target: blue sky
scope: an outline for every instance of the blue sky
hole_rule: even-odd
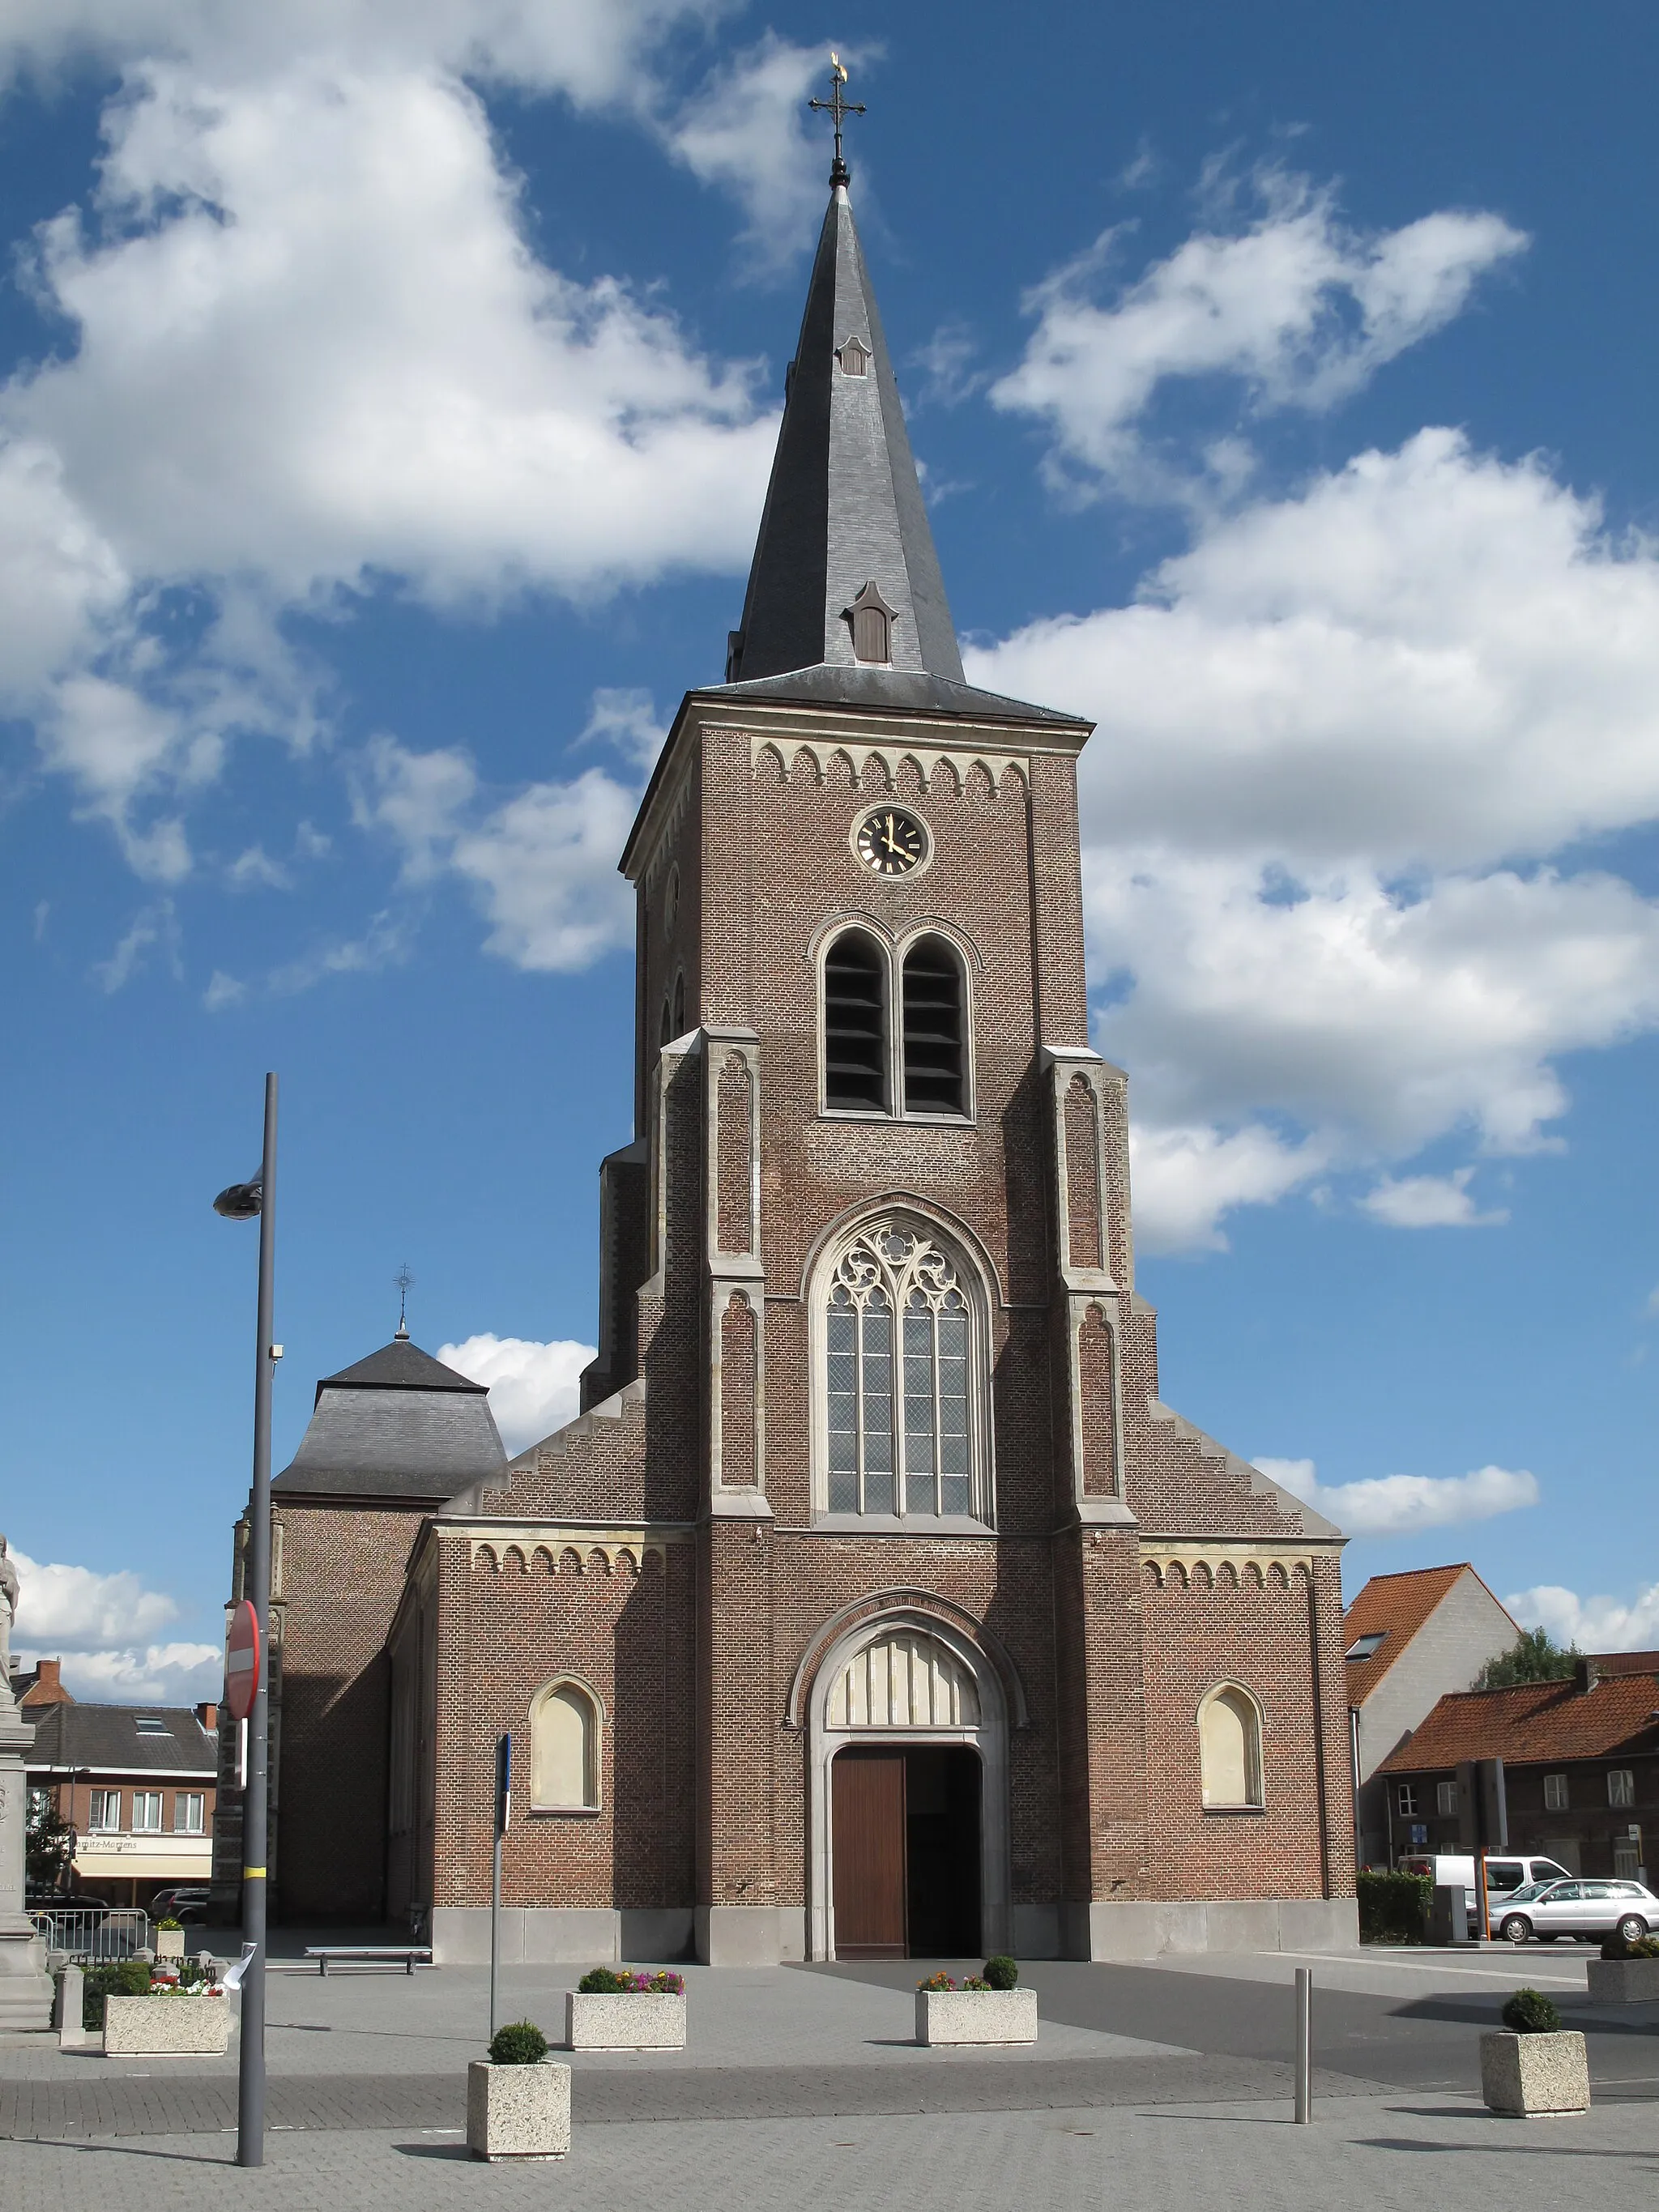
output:
[[[0,1524],[25,1562],[21,1647],[56,1651],[87,1695],[204,1695],[213,1687],[231,1521],[246,1482],[254,1236],[210,1214],[213,1191],[252,1166],[264,1069],[283,1078],[277,1464],[302,1431],[313,1382],[389,1336],[404,1260],[415,1335],[486,1378],[515,1445],[562,1419],[593,1326],[596,1161],[629,1135],[629,910],[613,860],[658,735],[685,687],[715,678],[737,611],[825,181],[827,144],[803,107],[837,43],[871,114],[848,126],[855,197],[973,676],[1098,720],[1082,781],[1095,1042],[1132,1073],[1141,1286],[1161,1306],[1165,1396],[1351,1528],[1346,1577],[1466,1555],[1525,1615],[1595,1645],[1659,1643],[1651,1489],[1659,1294],[1652,1099],[1659,1049],[1659,425],[1651,405],[1659,160],[1649,117],[1659,27],[1636,5],[1049,9],[1026,22],[960,4],[848,15],[615,0],[15,0],[0,25],[0,921],[9,992],[0,1251],[7,1293]]]

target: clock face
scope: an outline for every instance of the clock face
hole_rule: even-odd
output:
[[[896,807],[882,807],[866,816],[857,831],[854,846],[860,859],[878,874],[892,878],[909,872],[927,856],[927,836],[920,822],[913,815]]]

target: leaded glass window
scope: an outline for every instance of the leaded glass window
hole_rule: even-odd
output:
[[[972,1309],[957,1263],[931,1239],[891,1224],[861,1233],[844,1255],[834,1274],[824,1316],[828,1510],[837,1514],[966,1515],[974,1511]]]

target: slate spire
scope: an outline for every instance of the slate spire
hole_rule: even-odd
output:
[[[739,631],[730,638],[726,682],[745,684],[805,669],[850,672],[871,661],[872,640],[888,644],[885,670],[963,684],[962,663],[877,305],[856,231],[846,185],[837,176],[818,243]],[[876,621],[854,617],[855,602],[873,611]]]

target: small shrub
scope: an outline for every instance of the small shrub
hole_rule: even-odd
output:
[[[1557,2033],[1563,2025],[1556,2005],[1545,1994],[1528,1987],[1522,1987],[1504,2004],[1501,2017],[1505,2027],[1520,2034]]]
[[[984,1984],[993,1990],[1007,1990],[1015,1988],[1018,1980],[1018,1969],[1016,1960],[1005,1954],[997,1954],[987,1960],[983,1971]]]
[[[981,1976],[971,1975],[965,1978],[962,1984],[963,1990],[969,1991],[990,1992],[994,1985]]]
[[[157,1931],[181,1931],[183,1923],[175,1917],[166,1917],[155,1923]]]
[[[490,2041],[488,2055],[491,2063],[498,2065],[538,2064],[546,2056],[550,2046],[546,2037],[537,2024],[526,2021],[501,2027]]]
[[[1603,1941],[1600,1954],[1603,1960],[1614,1960],[1659,1958],[1659,1937],[1646,1936],[1628,1942],[1615,1930]]]
[[[958,1985],[950,1975],[941,1970],[917,1983],[917,1989],[921,1991],[938,1992],[955,1991]]]
[[[89,1966],[85,1971],[82,1989],[82,2029],[100,2033],[105,2025],[105,2002],[107,1996],[142,1996],[149,1994],[151,1987],[151,1968],[148,1960],[133,1958]]]
[[[1363,1942],[1419,1944],[1425,1942],[1434,1886],[1428,1877],[1398,1870],[1364,1870],[1358,1875],[1357,1882],[1361,1939]]]
[[[605,1966],[591,1969],[580,1978],[577,1985],[579,1992],[592,1994],[617,1994],[626,1992],[631,1986],[630,1978],[617,1970]]]

